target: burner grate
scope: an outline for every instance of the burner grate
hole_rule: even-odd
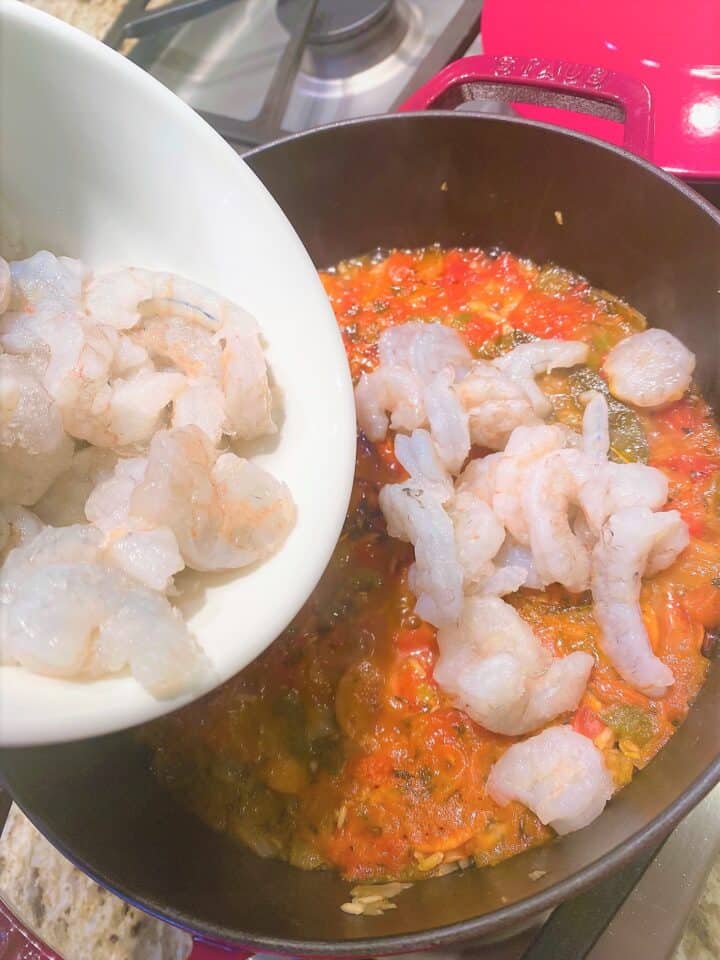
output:
[[[129,40],[135,43],[128,56],[180,95],[235,146],[252,147],[310,127],[337,120],[392,110],[405,96],[453,58],[463,54],[476,36],[482,0],[335,0],[177,0],[149,10],[149,0],[130,0],[104,38],[106,43],[120,51]]]

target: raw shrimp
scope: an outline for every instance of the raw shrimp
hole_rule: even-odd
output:
[[[9,305],[12,291],[12,284],[10,268],[8,262],[0,256],[0,314],[5,312]]]
[[[226,340],[221,362],[221,384],[225,395],[228,433],[240,439],[250,439],[275,433],[277,429],[272,416],[273,397],[269,384],[267,367],[256,324],[251,317],[235,308],[236,316],[224,326],[221,333]]]
[[[496,490],[497,470],[502,461],[503,453],[497,452],[470,461],[457,480],[455,489],[457,493],[470,492],[476,497],[492,506]]]
[[[452,495],[452,484],[426,431],[417,430],[408,438],[397,436],[396,451],[401,463],[411,475],[404,483],[383,486],[379,495],[379,502],[387,523],[389,535],[412,543],[415,549],[415,563],[411,569],[411,586],[417,598],[416,611],[422,618],[436,625],[458,618],[462,602],[463,573],[456,552],[453,524],[443,505]]]
[[[10,550],[27,543],[41,532],[44,526],[41,520],[32,512],[20,506],[13,506],[8,504],[0,507],[0,565],[4,561]]]
[[[534,426],[519,427],[514,430],[503,453],[499,454],[497,464],[494,468],[494,487],[491,504],[497,517],[516,541],[525,546],[530,545],[530,535],[523,504],[523,493],[530,477],[534,475],[537,464],[549,453],[562,449],[566,440],[566,432],[554,425],[538,424]]]
[[[596,539],[604,522],[610,515],[628,507],[645,506],[652,510],[660,509],[666,503],[668,492],[668,481],[664,474],[659,470],[641,463],[615,463],[607,459],[609,447],[609,429],[607,400],[599,393],[592,391],[586,394],[587,403],[584,414],[582,448],[589,461],[583,465],[579,460],[576,475],[580,487],[578,499],[590,532]]]
[[[494,559],[494,563],[499,573],[504,570],[517,571],[522,571],[522,579],[520,585],[530,589],[541,590],[544,585],[536,569],[532,553],[528,546],[519,543],[508,533],[501,547]],[[512,573],[517,578],[520,574]]]
[[[371,374],[361,374],[355,393],[359,425],[368,438],[374,442],[384,439],[388,428],[388,413],[391,429],[411,432],[427,423],[426,403],[429,399],[431,414],[443,434],[446,425],[452,423],[452,434],[438,438],[441,445],[447,447],[451,461],[455,462],[460,454],[452,449],[460,443],[458,431],[462,432],[462,410],[451,410],[450,386],[457,376],[464,375],[471,363],[470,353],[458,334],[441,324],[410,321],[384,331],[378,340],[379,365]]]
[[[584,453],[596,463],[604,463],[607,459],[610,445],[608,405],[604,396],[599,391],[588,391],[583,397],[586,403],[583,416],[582,435],[582,448]]]
[[[423,382],[427,383],[438,373],[447,367],[453,368],[457,378],[464,376],[472,362],[471,354],[461,337],[456,332],[440,323],[426,323],[415,321],[410,321],[383,331],[378,340],[378,350],[381,367],[400,366],[409,369]]]
[[[425,491],[437,497],[441,503],[445,503],[453,496],[453,486],[452,479],[440,459],[429,433],[425,430],[414,430],[410,437],[400,434],[395,437],[394,449],[396,458],[410,476]]]
[[[13,262],[9,265],[12,278],[12,292],[9,306],[11,310],[19,311],[34,310],[41,303],[51,306],[56,313],[70,309],[75,310],[80,308],[84,286],[89,278],[89,271],[80,261],[65,257],[58,257],[43,249],[27,259]]]
[[[137,529],[129,531],[109,540],[104,546],[103,556],[111,565],[121,570],[136,581],[153,590],[167,594],[171,589],[174,575],[184,569],[185,563],[180,554],[176,537],[169,527],[157,527],[150,530]]]
[[[504,448],[513,430],[521,425],[532,425],[540,423],[541,419],[522,385],[500,371],[488,361],[476,361],[472,366],[468,375],[458,382],[455,388],[458,396],[469,417],[470,436],[473,443],[494,450],[500,450]],[[543,415],[550,411],[543,408]]]
[[[166,407],[185,385],[185,377],[178,373],[139,368],[134,375],[126,379],[112,376],[120,336],[111,326],[92,326],[77,315],[52,315],[42,311],[5,329],[2,341],[6,348],[43,365],[42,380],[45,388],[55,401],[62,415],[64,428],[70,435],[102,447],[122,447],[128,445],[145,445],[158,425]]]
[[[231,303],[207,288],[172,273],[134,268],[123,269],[96,275],[88,285],[85,295],[85,306],[89,315],[96,323],[110,325],[120,329],[133,329],[143,317],[171,317],[200,324],[210,331],[217,332],[237,308]]]
[[[218,378],[220,369],[221,348],[212,330],[208,330],[206,326],[173,316],[150,317],[130,333],[131,342],[140,347],[161,367],[165,365],[185,374],[190,378],[205,376]]]
[[[422,393],[422,385],[418,377],[407,368],[396,366],[380,366],[370,374],[362,373],[355,389],[356,408],[359,425],[369,440],[376,442],[383,440],[387,434],[388,424],[394,430],[411,432],[427,423]]]
[[[655,408],[679,400],[689,387],[695,366],[695,356],[675,337],[667,331],[653,328],[621,340],[608,354],[603,365],[611,393],[622,401],[644,408]]]
[[[505,532],[489,505],[472,493],[467,490],[457,494],[447,508],[453,523],[456,548],[458,561],[463,569],[465,592],[471,592],[474,587],[482,587],[495,572],[492,561],[503,543]]]
[[[389,535],[413,544],[415,551],[415,562],[410,569],[409,584],[417,599],[415,611],[422,619],[437,626],[457,619],[462,605],[463,591],[463,572],[457,557],[452,521],[436,495],[411,478],[403,483],[385,486],[380,491],[379,502],[387,523]]]
[[[186,383],[184,376],[178,373],[142,370],[130,379],[117,379],[113,382],[108,399],[107,412],[103,418],[107,424],[107,433],[112,447],[144,447],[159,428],[168,405],[184,390]],[[106,444],[98,443],[100,437],[96,435],[95,442],[102,447]]]
[[[575,709],[584,692],[595,660],[588,654],[577,652],[555,660],[534,635],[532,629],[512,607],[496,597],[470,597],[465,599],[459,623],[441,628],[438,634],[440,653],[434,672],[436,683],[453,697],[458,706],[484,727],[495,732],[510,735],[524,734],[538,728],[560,714]]]
[[[551,412],[552,406],[535,382],[534,377],[555,367],[573,366],[584,361],[588,352],[587,345],[579,342],[546,340],[521,345],[492,361],[478,361],[473,364],[468,375],[457,385],[457,391],[463,405],[469,414],[471,439],[474,443],[497,450],[502,449],[515,428],[537,424]]]
[[[229,433],[225,403],[225,397],[218,383],[210,377],[202,377],[187,383],[173,401],[172,427],[196,426],[203,430],[215,446],[219,446],[223,434]]]
[[[39,567],[28,574],[10,601],[3,605],[2,662],[16,662],[33,671],[55,677],[94,679],[107,673],[115,673],[129,665],[136,679],[155,697],[168,698],[186,692],[204,678],[208,667],[205,657],[180,617],[163,597],[140,586],[119,571],[93,563],[57,563]]]
[[[533,379],[543,373],[548,373],[557,368],[569,368],[585,362],[589,352],[588,344],[580,341],[568,341],[547,339],[520,344],[494,360],[494,365],[501,371],[514,379],[522,381],[529,379]]]
[[[112,475],[117,459],[116,455],[110,450],[88,446],[82,448],[75,453],[69,466],[55,481],[50,488],[34,506],[34,510],[44,523],[56,526],[62,526],[85,522],[85,502],[95,486]]]
[[[218,455],[205,434],[196,426],[158,432],[151,442],[144,477],[132,492],[130,500],[130,517],[146,522],[147,527],[166,526],[174,532],[182,555],[188,566],[198,570],[220,570],[237,568],[265,558],[276,551],[289,533],[294,521],[294,506],[286,486],[259,467],[230,453]]]
[[[661,697],[674,681],[672,670],[653,653],[643,621],[639,601],[642,575],[650,568],[655,571],[672,563],[689,541],[688,529],[677,511],[653,513],[646,507],[636,507],[621,510],[610,517],[603,527],[592,555],[592,589],[595,614],[602,631],[601,641],[603,649],[625,681],[650,697]]]
[[[524,741],[511,745],[491,769],[487,784],[488,794],[498,803],[503,806],[513,800],[519,801],[532,810],[543,824],[551,826],[560,835],[583,828],[599,816],[613,792],[613,780],[605,764],[603,754],[591,741],[568,726],[553,726]]]
[[[56,405],[33,373],[30,367],[19,358],[3,355],[0,359],[0,500],[23,505],[32,505],[42,496],[58,476],[70,463],[74,447],[72,440],[64,432],[61,417]]]
[[[152,369],[152,364],[148,351],[142,346],[136,343],[128,336],[120,334],[117,338],[111,369],[111,377],[119,377],[132,375],[143,369]]]
[[[423,398],[431,435],[438,451],[440,458],[451,474],[459,473],[470,451],[470,438],[468,417],[452,387],[454,379],[453,368],[445,368],[436,374],[425,388]]]
[[[132,340],[158,362],[184,374],[193,382],[204,380],[195,397],[186,396],[175,422],[176,427],[193,423],[208,431],[214,442],[218,442],[217,429],[242,439],[251,439],[277,431],[272,416],[273,399],[269,384],[267,367],[256,323],[250,315],[234,304],[200,285],[173,274],[131,268],[97,277],[91,284],[85,298],[89,314],[96,322],[131,331]],[[224,396],[224,414],[201,418],[197,405],[208,392],[208,379],[216,380]],[[216,408],[218,398],[214,394],[212,403]]]
[[[151,589],[166,592],[170,589],[173,576],[185,567],[174,532],[168,526],[150,526],[142,521],[130,516],[130,501],[137,486],[144,480],[147,458],[132,458],[118,461],[113,474],[97,485],[88,498],[85,507],[86,518],[105,534],[103,552],[108,561]]]
[[[590,555],[583,541],[574,533],[570,523],[571,510],[579,496],[578,470],[583,468],[579,451],[565,449],[548,453],[533,464],[532,470],[527,473],[522,494],[522,503],[534,564],[543,585],[558,581],[571,592],[581,592],[588,589],[590,577]]]

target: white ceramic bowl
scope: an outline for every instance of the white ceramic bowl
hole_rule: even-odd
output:
[[[130,264],[179,272],[226,295],[254,313],[266,338],[271,369],[283,392],[285,417],[276,449],[258,459],[289,485],[298,508],[297,526],[280,552],[259,568],[210,587],[188,622],[214,664],[213,686],[235,674],[272,642],[309,596],[331,555],[346,511],[354,467],[355,425],[351,383],[343,348],[331,309],[309,258],[286,218],[256,177],[228,145],[186,105],[132,63],[84,34],[15,0],[0,0],[0,229],[5,248],[20,240],[24,256],[42,247],[100,266]],[[59,681],[7,666],[0,668],[0,745],[15,745],[75,739],[127,727],[176,708],[190,697],[169,702],[154,699],[127,675],[89,683]]]

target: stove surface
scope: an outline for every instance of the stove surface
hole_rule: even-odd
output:
[[[320,0],[316,8],[286,108],[274,136],[338,120],[391,111],[410,92],[453,58],[465,51],[476,34],[482,0],[355,0],[351,3],[334,0]],[[304,6],[297,0],[251,0],[232,2],[191,21],[140,38],[128,56],[222,128],[218,118],[249,122],[260,113],[290,39],[300,28]]]

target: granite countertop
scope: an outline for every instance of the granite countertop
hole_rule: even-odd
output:
[[[17,809],[13,807],[0,842],[0,893],[21,918],[67,960],[170,960],[186,960],[191,948],[190,938],[184,934],[126,905],[79,872],[44,840]],[[701,899],[689,919],[685,933],[672,960],[717,960],[720,955],[720,865],[718,861],[710,873]],[[95,36],[102,37],[128,0],[27,0],[34,6],[61,18]]]

